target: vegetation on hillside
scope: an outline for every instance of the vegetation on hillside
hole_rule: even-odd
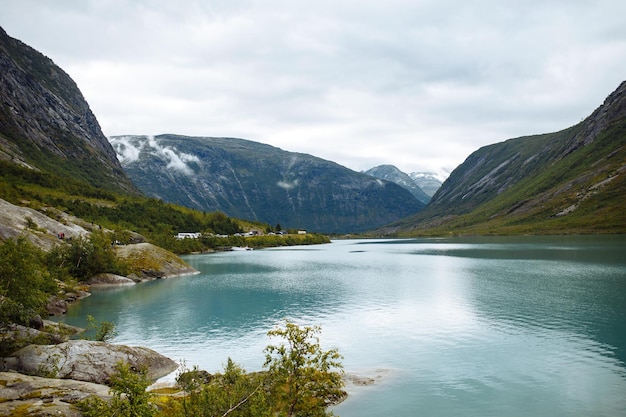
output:
[[[626,233],[626,177],[624,169],[626,161],[626,119],[620,118],[604,128],[591,142],[573,142],[571,138],[582,133],[586,122],[556,133],[515,139],[483,148],[475,152],[451,176],[424,211],[393,225],[388,229],[401,236],[431,235],[490,234],[504,235],[527,234],[575,234]]]
[[[91,186],[81,181],[58,176],[54,173],[37,171],[9,163],[0,161],[0,197],[12,203],[20,205],[26,204],[35,209],[51,206],[106,229],[115,231],[112,240],[125,244],[131,241],[132,235],[129,231],[137,232],[147,238],[150,242],[176,253],[189,253],[236,246],[262,247],[307,244],[329,243],[327,236],[314,234],[277,236],[268,235],[245,238],[236,235],[248,230],[257,230],[261,232],[270,232],[279,231],[280,227],[267,224],[230,218],[222,212],[203,212],[167,203],[157,199],[138,196],[121,195],[105,189]],[[203,234],[200,239],[176,239],[178,232],[191,232]]]

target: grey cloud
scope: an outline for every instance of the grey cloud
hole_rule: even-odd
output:
[[[47,2],[42,0],[11,2],[0,17],[0,23],[7,32],[45,53],[70,73],[84,93],[107,135],[175,133],[210,136],[238,136],[330,159],[357,170],[388,162],[407,170],[453,168],[478,147],[512,137],[566,128],[591,112],[623,80],[626,63],[626,31],[623,24],[626,3],[607,0],[593,2],[564,0],[543,1],[447,0],[332,1],[238,0],[224,2],[144,0]]]

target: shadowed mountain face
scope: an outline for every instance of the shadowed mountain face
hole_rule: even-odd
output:
[[[626,225],[626,125],[626,82],[624,82],[591,115],[579,124],[559,132],[514,139],[484,147],[471,154],[464,163],[455,169],[433,197],[427,208],[418,214],[386,229],[389,232],[409,233],[435,229],[462,230],[469,232],[520,233],[571,233],[624,232]]]
[[[18,40],[11,38],[0,27],[0,160],[8,161],[22,165],[82,180],[95,186],[122,192],[137,192],[126,176],[112,148],[103,134],[97,121],[74,81],[48,58]]]
[[[305,154],[289,152],[265,144],[233,138],[188,137],[172,135],[161,135],[156,137],[138,136],[118,136],[110,139],[127,174],[145,194],[204,211],[222,211],[230,216],[256,220],[284,227],[300,228],[323,232],[348,233],[369,230],[418,212],[424,205],[415,199],[408,191],[393,183],[355,172],[335,163]]]

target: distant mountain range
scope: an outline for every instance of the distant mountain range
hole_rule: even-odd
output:
[[[407,174],[401,171],[396,167],[392,165],[381,165],[365,171],[365,173],[374,177],[391,181],[401,186],[411,192],[416,199],[424,204],[428,204],[432,196],[441,185],[442,183],[438,181],[433,173],[417,173]],[[421,187],[425,187],[429,190],[427,192]]]
[[[408,174],[411,179],[431,198],[441,186],[444,181],[448,178],[449,173],[445,173],[445,175],[441,173],[425,172],[412,172]]]
[[[350,233],[370,231],[379,235],[397,236],[475,234],[626,233],[626,82],[622,83],[595,112],[577,125],[558,132],[506,140],[475,151],[440,184],[435,175],[420,173],[405,174],[392,166],[375,167],[368,174],[355,172],[330,161],[242,139],[161,135],[156,137],[120,136],[107,140],[74,81],[48,58],[0,30],[0,193],[7,200],[27,206],[32,199],[35,209],[43,192],[47,192],[45,200],[62,208],[70,205],[83,213],[101,212],[118,197],[144,194],[204,211],[222,211],[230,216],[322,232]],[[53,196],[63,190],[67,195]],[[426,207],[424,202],[434,192]]]
[[[332,162],[306,154],[290,152],[256,142],[233,138],[191,137],[172,135],[160,135],[155,137],[141,136],[117,136],[109,139],[128,175],[144,194],[203,211],[222,211],[230,216],[265,222],[274,225],[336,233],[364,232],[421,211],[425,204],[415,199],[410,192],[394,183],[356,172]]]

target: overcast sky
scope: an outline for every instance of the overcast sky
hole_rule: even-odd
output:
[[[175,133],[187,135],[240,137],[332,160],[357,171],[381,164],[393,164],[405,171],[453,169],[477,148],[513,137],[562,130],[589,115],[626,77],[626,1],[620,0],[305,0],[0,0],[0,25],[13,37],[18,38],[51,58],[77,82],[106,135]]]

